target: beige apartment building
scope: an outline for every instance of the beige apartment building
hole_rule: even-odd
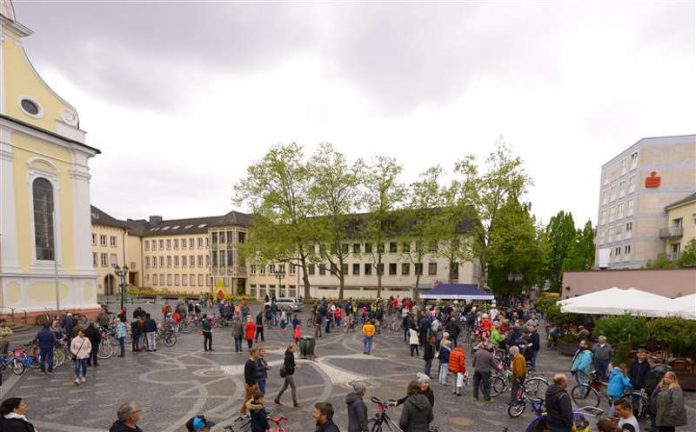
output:
[[[118,294],[120,282],[114,271],[114,265],[122,266],[126,263],[128,230],[126,224],[112,217],[96,207],[91,205],[91,221],[92,231],[91,236],[92,264],[97,274],[97,294],[113,295]]]
[[[660,230],[660,238],[664,239],[665,243],[665,247],[664,252],[669,260],[673,261],[677,259],[683,248],[687,246],[689,242],[696,239],[696,192],[684,198],[669,205],[665,208],[666,216],[665,227]]]
[[[596,266],[602,268],[639,268],[665,251],[665,239],[660,232],[665,227],[665,207],[682,199],[696,190],[696,135],[643,138],[602,166],[599,207],[596,241]]]

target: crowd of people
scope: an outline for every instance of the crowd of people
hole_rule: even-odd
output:
[[[539,332],[540,318],[531,308],[519,303],[514,307],[499,308],[494,305],[481,307],[462,303],[439,304],[415,303],[410,299],[392,298],[368,302],[320,300],[312,309],[310,324],[316,339],[338,328],[361,331],[363,355],[372,355],[377,338],[386,326],[399,322],[403,331],[404,356],[421,357],[424,363],[423,369],[406,387],[406,396],[389,402],[392,406],[402,406],[398,424],[404,432],[429,432],[434,426],[435,394],[431,385],[432,378],[444,389],[450,386],[453,397],[461,397],[469,382],[465,346],[471,349],[472,389],[473,400],[491,401],[491,380],[494,373],[508,368],[512,377],[511,404],[531,369],[535,370],[541,345]],[[108,323],[106,310],[93,321],[78,325],[70,314],[42,327],[37,336],[40,353],[40,371],[53,374],[53,348],[59,339],[66,338],[74,361],[76,385],[85,383],[89,366],[98,367],[98,353],[102,330],[110,327],[120,344],[120,357],[125,356],[125,341],[129,324],[135,353],[157,351],[155,334],[161,326],[175,331],[187,319],[199,322],[205,352],[213,351],[214,314],[209,314],[203,309],[215,307],[228,326],[236,353],[247,352],[249,356],[244,365],[244,397],[239,410],[240,415],[249,415],[252,432],[271,431],[265,399],[271,368],[266,359],[264,328],[275,327],[287,332],[288,343],[278,373],[283,383],[273,400],[274,405],[283,406],[283,397],[289,388],[293,408],[301,408],[295,383],[297,345],[302,335],[302,323],[297,315],[280,309],[272,298],[255,316],[245,302],[214,301],[206,297],[195,303],[188,301],[179,302],[173,308],[167,301],[162,308],[161,324],[141,308],[135,308],[130,324],[123,309]],[[612,363],[616,353],[602,334],[592,344],[590,331],[579,328],[579,348],[571,360],[569,370],[578,384],[588,384],[590,375],[607,384],[607,395],[611,401],[609,418],[598,422],[598,430],[609,432],[640,432],[640,425],[634,415],[632,405],[624,396],[630,390],[644,390],[649,397],[651,417],[650,432],[671,432],[686,423],[683,394],[676,374],[641,348],[630,365]],[[544,396],[547,429],[553,432],[571,432],[576,424],[567,374],[555,374]],[[355,381],[345,399],[349,432],[368,432],[367,383]],[[0,431],[35,431],[26,416],[26,400],[10,397],[0,405]],[[111,432],[139,431],[140,407],[131,401],[119,407]],[[318,432],[334,432],[340,429],[333,421],[334,407],[330,402],[318,402],[312,409]],[[215,424],[202,416],[194,416],[184,426],[190,431],[207,431]],[[0,321],[0,350],[5,353],[12,337],[12,331]]]

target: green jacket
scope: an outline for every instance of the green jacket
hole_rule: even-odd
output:
[[[12,329],[7,326],[3,326],[1,327],[0,328],[0,343],[9,343],[10,339],[13,334],[13,333]]]
[[[661,391],[659,387],[655,390],[657,392],[656,407],[656,416],[655,418],[656,426],[662,426],[673,427],[682,426],[687,424],[687,418],[685,409],[683,393],[681,387],[676,387],[672,389],[666,388],[662,389]]]

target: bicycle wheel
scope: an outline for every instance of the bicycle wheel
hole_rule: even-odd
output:
[[[631,403],[635,417],[642,419],[647,419],[649,415],[648,410],[649,402],[647,398],[640,393],[631,393],[630,397]]]
[[[164,335],[164,342],[165,346],[170,347],[174,346],[177,342],[177,337],[175,333],[173,332],[169,332]]]
[[[382,432],[382,428],[380,423],[375,419],[373,418],[368,421],[368,430],[371,432]]]
[[[102,341],[99,345],[99,349],[97,354],[98,358],[102,359],[106,359],[112,357],[114,350],[114,348],[112,344],[108,343],[108,341]]]
[[[526,402],[523,400],[518,400],[510,404],[510,405],[507,410],[508,415],[512,418],[515,418],[521,416],[524,412],[526,408]]]
[[[600,396],[595,389],[585,384],[578,384],[572,388],[571,393],[571,397],[573,401],[577,406],[582,407],[589,406],[594,407],[598,407],[600,403]]]
[[[23,362],[15,358],[11,360],[11,367],[13,374],[19,376],[23,374],[26,368]]]
[[[546,391],[549,385],[545,379],[538,377],[534,377],[525,381],[523,385],[526,393],[531,397],[537,399],[544,399]]]
[[[505,392],[507,386],[507,382],[500,376],[496,375],[491,378],[491,397],[496,397]]]
[[[187,334],[191,333],[193,325],[189,322],[184,322],[180,327],[180,332],[186,334]]]

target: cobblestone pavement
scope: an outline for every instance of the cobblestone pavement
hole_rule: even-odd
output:
[[[107,430],[114,419],[117,406],[132,399],[140,403],[143,411],[140,426],[147,432],[167,432],[184,431],[186,419],[201,413],[219,424],[213,430],[220,430],[238,415],[243,393],[243,366],[248,354],[234,353],[234,345],[228,329],[217,329],[213,337],[213,353],[204,353],[202,347],[202,338],[196,334],[182,335],[174,348],[159,347],[155,353],[127,353],[126,357],[102,360],[98,367],[89,369],[86,384],[74,386],[72,368],[68,363],[47,377],[34,370],[28,370],[19,380],[6,374],[2,397],[19,396],[28,399],[28,418],[42,431],[90,432]],[[319,339],[316,350],[317,361],[297,360],[300,366],[295,375],[301,407],[275,406],[272,401],[283,381],[278,374],[285,348],[291,341],[291,332],[267,328],[265,346],[268,352],[266,357],[271,367],[267,389],[267,407],[275,415],[286,415],[289,419],[287,431],[314,431],[311,413],[314,402],[329,400],[336,409],[335,420],[342,430],[348,429],[344,399],[352,381],[363,380],[368,383],[368,395],[385,399],[401,397],[405,394],[406,385],[423,367],[422,359],[412,358],[400,332],[383,334],[376,337],[372,356],[362,355],[362,339],[358,333],[333,332]],[[508,396],[503,396],[490,403],[473,401],[470,387],[465,388],[463,397],[452,396],[451,387],[442,387],[435,383],[435,419],[442,432],[468,431],[479,432],[523,431],[533,417],[529,411],[517,419],[510,419],[506,413]],[[541,351],[537,367],[548,378],[554,373],[567,370],[569,359],[554,352]],[[687,399],[690,425],[696,425],[696,395],[689,393]],[[160,305],[148,305],[147,309],[159,314]],[[374,415],[375,407],[368,402],[369,416]],[[395,409],[392,416],[398,421],[399,409]],[[284,395],[285,404],[290,402],[290,395]]]

